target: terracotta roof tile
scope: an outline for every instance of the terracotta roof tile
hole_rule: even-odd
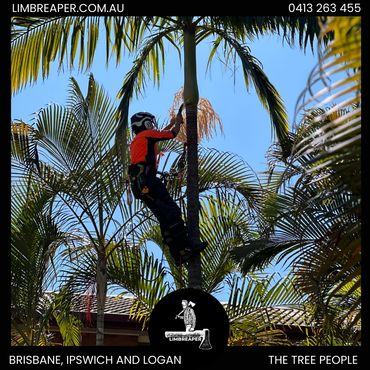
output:
[[[129,315],[131,307],[133,303],[134,299],[129,297],[111,296],[106,296],[105,314],[122,315]],[[71,307],[71,311],[77,313],[86,312],[90,304],[89,312],[93,313],[97,313],[97,301],[96,296],[93,296],[85,294],[74,294],[72,301]],[[45,292],[44,298],[51,300],[54,292]]]
[[[286,306],[279,306],[275,307],[269,307],[257,310],[252,315],[255,319],[259,321],[263,321],[267,324],[268,323],[275,325],[288,326],[313,326],[312,317],[306,313],[303,309]]]
[[[105,314],[126,315],[130,315],[130,309],[133,303],[133,298],[112,296],[107,296],[106,299],[105,310]],[[86,312],[90,304],[90,313],[97,313],[97,301],[96,296],[82,295],[75,295],[74,300],[72,304],[72,312]]]

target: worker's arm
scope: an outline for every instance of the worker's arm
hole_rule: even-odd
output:
[[[172,139],[177,136],[178,133],[180,129],[180,125],[183,123],[183,119],[181,115],[177,115],[176,118],[172,118],[170,124],[164,129],[160,131],[156,130],[146,130],[146,137],[155,141],[155,142],[159,141]],[[168,127],[172,127],[169,130]]]
[[[172,117],[169,124],[165,127],[164,126],[163,130],[169,130],[174,126],[176,118],[174,117]]]
[[[162,131],[156,130],[146,130],[145,133],[146,138],[155,142],[172,139],[177,135],[172,131],[174,130],[160,130]]]
[[[176,137],[180,129],[181,124],[183,123],[183,119],[181,114],[176,115],[178,116],[172,118],[170,122],[164,129],[165,130],[171,130],[174,134]]]

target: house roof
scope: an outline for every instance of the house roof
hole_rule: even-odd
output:
[[[269,307],[248,312],[248,316],[253,319],[260,322],[264,322],[267,324],[271,324],[285,326],[312,326],[312,319],[300,307],[290,306],[279,306],[275,307]],[[130,311],[135,298],[122,296],[106,296],[105,314],[111,317],[115,316],[117,317],[130,316]],[[83,314],[81,313],[89,312],[96,315],[97,309],[97,300],[95,296],[84,294],[75,294],[72,301],[72,312]],[[51,293],[46,294],[51,298]],[[228,305],[223,302],[224,307]]]
[[[133,304],[134,298],[130,297],[116,296],[109,296],[109,294],[106,298],[105,309],[105,314],[115,315],[119,315],[130,316],[130,310]],[[74,293],[71,302],[71,311],[77,313],[85,313],[88,311],[91,313],[97,313],[97,300],[96,295],[82,294]],[[51,301],[55,293],[49,291],[44,294],[44,299]]]
[[[116,296],[106,296],[105,311],[104,309],[105,314],[124,315],[128,316],[134,300],[133,298]],[[85,312],[89,310],[92,314],[97,312],[97,301],[96,296],[92,296],[84,294],[76,294],[73,301],[72,306],[72,312]]]
[[[275,307],[270,307],[258,309],[255,312],[251,313],[251,317],[260,322],[264,322],[268,324],[283,326],[296,326],[305,327],[313,325],[313,321],[311,316],[306,312],[303,309],[289,306],[279,306]]]

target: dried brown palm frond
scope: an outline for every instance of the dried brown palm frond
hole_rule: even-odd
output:
[[[208,99],[204,98],[199,98],[198,107],[198,115],[197,119],[198,125],[198,139],[200,142],[203,138],[210,139],[214,136],[218,128],[223,135],[223,126],[221,120],[219,116]],[[183,87],[180,90],[176,92],[174,98],[173,103],[169,111],[170,119],[174,118],[177,114],[180,106],[183,102]],[[177,139],[182,142],[186,142],[186,114],[184,109],[182,113],[184,121],[184,123],[181,127],[179,134],[177,135]]]

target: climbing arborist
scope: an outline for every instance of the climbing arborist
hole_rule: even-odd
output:
[[[159,222],[163,240],[169,247],[169,251],[177,266],[187,261],[206,247],[206,243],[194,244],[189,238],[188,233],[181,215],[181,211],[179,207],[169,194],[165,186],[160,179],[156,177],[158,164],[157,159],[158,154],[157,147],[157,141],[169,140],[175,138],[180,130],[180,126],[183,122],[181,109],[175,118],[172,118],[169,124],[162,130],[158,130],[155,116],[147,112],[141,112],[134,114],[131,118],[131,127],[134,137],[130,146],[131,164],[128,170],[132,191],[135,198],[142,200],[145,204],[153,213]]]

